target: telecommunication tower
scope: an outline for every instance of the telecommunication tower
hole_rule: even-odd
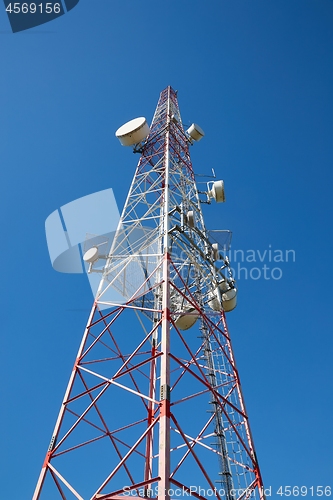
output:
[[[108,255],[101,255],[97,244],[88,248],[83,257],[90,272],[100,273],[101,280],[76,358],[32,500],[78,499],[83,500],[122,500],[127,497],[151,498],[165,500],[192,496],[199,499],[216,498],[222,500],[264,499],[263,483],[255,451],[225,315],[235,308],[237,291],[227,259],[218,243],[226,233],[208,231],[203,220],[202,203],[224,202],[224,181],[211,180],[204,191],[198,191],[189,153],[189,145],[201,139],[204,133],[196,123],[184,132],[176,92],[168,87],[162,90],[150,128],[144,118],[137,118],[120,127],[116,134],[122,144],[133,147],[141,156]]]

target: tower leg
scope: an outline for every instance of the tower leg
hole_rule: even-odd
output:
[[[160,480],[158,490],[158,500],[169,500],[170,480],[169,482],[170,474],[170,359],[169,355],[170,349],[170,298],[169,275],[169,256],[167,252],[164,257],[163,270],[163,290],[162,313],[161,338],[161,349],[162,353],[161,366],[160,405],[159,449],[159,474]]]
[[[48,465],[52,457],[52,453],[56,444],[59,432],[64,415],[65,409],[65,405],[71,393],[74,383],[77,371],[77,366],[84,349],[89,331],[89,326],[95,313],[96,309],[96,305],[94,304],[91,311],[83,336],[77,355],[74,365],[63,400],[58,416],[54,429],[51,440],[44,462],[37,484],[35,490],[32,500],[38,500],[48,471]]]

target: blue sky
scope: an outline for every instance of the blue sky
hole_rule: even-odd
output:
[[[1,374],[1,498],[14,494],[17,500],[31,498],[92,301],[88,280],[84,275],[63,275],[52,271],[43,230],[46,217],[57,208],[79,197],[111,187],[121,208],[138,158],[119,144],[113,133],[124,122],[142,114],[151,120],[160,93],[168,84],[178,90],[180,108],[184,124],[199,123],[207,136],[190,150],[196,173],[209,173],[212,167],[225,182],[227,203],[204,208],[207,227],[233,230],[233,250],[295,250],[296,260],[265,265],[282,269],[282,279],[239,279],[239,304],[228,320],[264,482],[274,493],[280,485],[333,486],[331,415],[333,410],[332,389],[332,228],[333,36],[333,0],[215,0],[211,2],[110,0],[81,0],[77,7],[59,19],[29,31],[12,34],[5,11],[0,9],[0,39],[1,207],[2,293]],[[241,264],[250,271],[252,267],[262,268],[263,262]]]

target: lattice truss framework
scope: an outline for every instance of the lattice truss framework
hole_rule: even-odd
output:
[[[209,306],[212,291],[221,281],[232,287],[228,264],[221,253],[217,262],[205,226],[188,148],[189,142],[182,125],[176,92],[168,86],[161,94],[153,119],[149,135],[144,144],[139,146],[141,155],[102,277],[101,282],[74,365],[33,499],[120,499],[129,495],[162,500],[176,497],[213,498],[232,500],[252,498],[263,499],[263,486],[246,412],[224,312],[212,310]],[[179,326],[184,315],[196,323],[185,332]]]

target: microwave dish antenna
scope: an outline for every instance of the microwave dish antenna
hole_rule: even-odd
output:
[[[150,130],[145,117],[139,117],[126,122],[125,124],[118,128],[115,134],[118,139],[123,146],[132,146],[140,143],[146,139],[149,134]]]

